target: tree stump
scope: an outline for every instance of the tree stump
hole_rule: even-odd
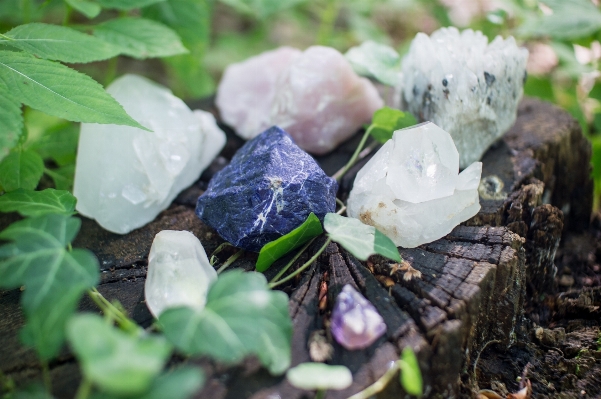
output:
[[[515,328],[522,314],[526,295],[536,296],[553,289],[554,258],[563,230],[583,230],[588,225],[592,201],[592,184],[589,165],[591,150],[578,125],[566,112],[538,100],[524,99],[515,125],[484,157],[480,192],[482,209],[476,216],[456,228],[446,237],[414,249],[401,249],[402,257],[422,273],[422,277],[405,280],[400,273],[391,273],[387,260],[373,256],[369,262],[361,262],[332,242],[309,270],[282,288],[290,295],[290,312],[294,325],[292,344],[292,366],[311,360],[310,344],[319,332],[334,348],[329,363],[346,365],[353,373],[353,384],[344,391],[329,391],[326,398],[345,398],[371,384],[384,373],[406,345],[412,347],[418,357],[427,397],[440,398],[457,397],[461,382],[469,384],[481,352],[491,342],[508,344],[516,339]],[[225,150],[198,183],[181,194],[170,208],[162,213],[152,223],[125,236],[116,235],[103,230],[93,221],[83,218],[83,226],[74,246],[89,248],[98,256],[101,266],[100,292],[111,300],[118,300],[141,326],[149,326],[153,319],[144,304],[143,290],[148,254],[154,235],[164,229],[193,231],[210,255],[223,240],[194,215],[194,204],[213,173],[224,165],[242,141],[231,135]],[[196,398],[295,398],[312,397],[310,393],[293,388],[282,376],[272,377],[251,357],[239,366],[226,366],[200,357],[189,361],[203,365],[207,375],[207,382]],[[336,296],[347,282],[355,286],[372,302],[384,318],[388,328],[386,334],[365,350],[347,351],[329,336],[329,316]],[[33,352],[20,346],[17,334],[24,321],[19,308],[19,290],[0,292],[0,370],[20,384],[40,376],[40,366]],[[66,348],[50,366],[55,396],[62,398],[72,398],[81,375],[73,357]],[[317,159],[328,173],[332,173],[348,159],[357,141],[357,136],[332,154]],[[257,254],[246,254],[231,266],[252,270]],[[393,381],[379,397],[396,398],[403,395],[400,385]],[[341,195],[347,195],[357,170],[365,163],[365,158],[341,183]],[[296,264],[301,265],[324,241],[317,240]],[[98,311],[86,297],[79,308],[85,311]],[[268,279],[286,262],[285,257],[268,270]],[[4,227],[16,219],[15,215],[3,215],[0,224]],[[234,252],[226,250],[219,255],[221,262]],[[175,356],[172,363],[183,361]]]

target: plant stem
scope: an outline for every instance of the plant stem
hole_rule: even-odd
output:
[[[105,86],[108,86],[115,78],[117,74],[118,59],[118,55],[108,60],[107,68],[106,69],[105,78],[104,80]]]
[[[301,255],[313,242],[317,237],[314,237],[314,238],[308,241],[297,253],[276,275],[270,282],[271,283],[275,282],[285,274],[286,272],[292,265]]]
[[[47,393],[51,395],[52,389],[52,384],[50,374],[49,366],[47,361],[42,359],[41,363],[42,367],[42,376],[45,389]]]
[[[95,288],[88,291],[88,294],[92,300],[101,310],[108,317],[116,321],[119,325],[124,331],[133,332],[139,330],[138,325],[130,319],[122,312],[115,306],[111,303]]]
[[[367,399],[375,395],[383,390],[390,381],[396,374],[400,367],[399,362],[400,361],[392,362],[392,363],[389,369],[374,383],[363,390],[348,398],[349,399]]]
[[[297,275],[301,273],[313,263],[326,248],[332,240],[328,238],[322,247],[305,263],[292,273],[286,277],[281,280],[274,282],[269,283],[269,288],[273,288],[286,282],[293,278]]]
[[[344,175],[355,163],[359,158],[359,156],[371,132],[371,125],[365,132],[358,146],[352,156],[344,167],[338,171],[332,176],[335,180],[339,182]]]
[[[325,396],[325,390],[321,389],[319,390],[317,390],[314,399],[323,399]]]
[[[324,9],[321,13],[320,18],[320,25],[318,31],[316,40],[317,44],[324,45],[328,45],[331,39],[332,34],[338,13],[339,9],[338,2],[337,0],[327,0],[327,3]]]
[[[87,399],[91,392],[92,386],[92,384],[90,380],[85,377],[84,377],[81,382],[79,386],[74,399]]]
[[[10,41],[13,41],[14,39],[10,37],[3,34],[0,34],[0,38]]]
[[[236,252],[236,253],[229,257],[217,271],[217,274],[220,274],[222,272],[240,257],[244,252],[244,251],[245,250],[241,249]]]
[[[22,8],[23,14],[22,12],[23,19],[23,23],[26,24],[30,22],[31,18],[31,0],[22,0],[21,2]]]
[[[70,5],[66,3],[65,4],[65,13],[63,21],[63,26],[67,26],[69,24],[72,12],[72,9]]]
[[[225,248],[229,246],[233,246],[230,243],[226,242],[224,242],[217,247],[211,255],[209,259],[210,264],[213,265],[214,265],[216,260],[215,256],[219,253]]]

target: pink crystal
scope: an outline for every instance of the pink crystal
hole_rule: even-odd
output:
[[[370,121],[373,113],[383,106],[383,102],[374,86],[366,79],[358,76],[343,55],[333,48],[313,45],[303,52],[287,47],[264,53],[240,63],[231,65],[227,68],[218,89],[216,102],[223,120],[234,128],[240,136],[250,139],[275,124],[289,132],[299,146],[309,152],[316,154],[326,153],[351,136],[364,124]]]
[[[347,283],[343,288],[336,300],[332,314],[331,331],[334,337],[338,343],[347,349],[351,350],[362,349],[369,346],[385,333],[387,327],[382,318],[373,305],[354,288]]]

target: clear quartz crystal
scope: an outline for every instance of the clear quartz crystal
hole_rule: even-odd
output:
[[[459,156],[449,135],[432,123],[428,123],[396,131],[393,136],[358,173],[349,196],[347,214],[375,227],[390,238],[398,246],[410,248],[439,239],[447,234],[460,223],[476,215],[480,208],[478,190],[482,168],[481,162],[475,162],[459,174],[458,164]]]
[[[369,346],[385,333],[387,327],[382,318],[373,305],[354,288],[348,284],[343,287],[337,298],[332,312],[331,329],[332,334],[338,343],[347,349],[351,350],[362,349]]]
[[[187,306],[199,311],[204,308],[209,287],[217,278],[217,273],[210,264],[204,249],[200,242],[191,232],[183,231],[163,230],[156,235],[151,247],[148,260],[148,271],[145,283],[145,297],[148,308],[156,319],[166,309],[179,306]]]
[[[193,183],[218,154],[225,144],[225,134],[218,128],[212,115],[203,111],[192,111],[167,89],[139,76],[125,75],[111,84],[107,90],[133,118],[154,132],[149,132],[129,126],[83,123],[81,128],[73,194],[78,198],[77,209],[81,214],[95,219],[104,228],[116,233],[124,234],[153,220],[159,212],[168,207],[178,193]]]

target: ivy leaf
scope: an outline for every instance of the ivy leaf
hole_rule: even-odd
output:
[[[529,37],[549,36],[556,39],[563,40],[577,39],[591,35],[601,29],[601,10],[589,0],[545,0],[544,3],[553,10],[552,14],[542,16],[538,18],[528,20],[522,25],[518,31],[521,35]]]
[[[67,191],[48,189],[41,191],[34,191],[19,189],[0,196],[0,212],[18,212],[21,216],[30,217],[36,217],[51,213],[66,214],[72,214],[75,209],[76,199],[72,194]]]
[[[371,41],[366,41],[359,46],[349,49],[345,56],[357,74],[373,78],[387,85],[392,86],[398,85],[400,81],[401,63],[401,57],[394,49],[388,46]]]
[[[288,253],[304,244],[313,238],[323,233],[321,223],[315,214],[312,211],[305,221],[301,225],[285,235],[273,241],[268,243],[261,248],[256,264],[257,271],[262,272],[268,269],[275,261]]]
[[[137,122],[127,115],[122,106],[103,90],[102,86],[86,75],[75,71],[59,63],[36,58],[24,53],[9,51],[0,51],[0,86],[4,86],[16,99],[33,108],[58,117],[77,122],[100,123],[132,126],[147,130]]]
[[[82,33],[67,27],[41,23],[32,23],[20,25],[4,34],[11,39],[0,40],[0,44],[7,44],[32,54],[39,58],[61,61],[71,63],[84,63],[108,59],[118,55],[120,51],[119,48],[93,36]]]
[[[69,190],[73,187],[75,168],[75,164],[69,164],[56,169],[46,169],[45,172],[53,181],[56,189],[59,190]]]
[[[390,239],[374,227],[366,225],[357,219],[345,217],[333,213],[329,213],[325,215],[324,224],[324,228],[327,232],[330,238],[341,245],[349,252],[357,258],[364,261],[374,254],[378,254],[397,262],[402,261],[397,248]]]
[[[162,24],[154,21],[142,18],[120,18],[107,21],[99,25],[94,28],[94,35],[120,48],[122,53],[138,59],[142,59],[156,57],[166,57],[189,52],[181,42],[179,37],[173,30]]]
[[[11,149],[15,147],[23,130],[23,119],[21,102],[12,97],[9,93],[0,90],[0,161],[7,155]]]
[[[20,188],[28,190],[32,190],[36,188],[43,174],[44,166],[42,159],[36,152],[29,150],[23,151],[16,151],[9,154],[0,164],[0,186],[7,192],[13,191]]]
[[[220,361],[229,362],[240,362],[246,355],[255,354],[273,375],[282,373],[290,366],[291,356],[291,346],[292,324],[288,311],[288,297],[282,292],[269,290],[265,277],[258,273],[244,273],[240,269],[222,274],[209,290],[206,307],[199,313],[189,308],[178,308],[168,309],[160,315],[159,322],[167,338],[179,349],[189,354],[208,355]]]
[[[410,347],[405,347],[402,352],[400,366],[401,370],[400,379],[401,384],[408,394],[418,396],[422,396],[423,392],[422,387],[422,378],[421,373],[417,359],[413,351]]]
[[[93,2],[84,0],[65,0],[65,2],[76,10],[85,15],[87,18],[92,19],[99,15],[101,11],[101,6]]]
[[[171,345],[161,336],[146,335],[140,336],[124,332],[110,325],[100,316],[93,314],[77,314],[72,317],[67,325],[67,338],[74,352],[80,363],[84,376],[90,380],[100,388],[110,394],[119,395],[138,395],[146,392],[162,369],[171,352]]]
[[[297,388],[305,390],[341,390],[347,388],[351,385],[353,380],[351,371],[346,366],[330,365],[322,363],[317,363],[309,362],[307,363],[302,363],[288,370],[286,376],[291,385]]]
[[[67,123],[47,130],[38,138],[30,144],[29,143],[27,148],[35,151],[44,159],[51,159],[61,166],[74,163],[75,161],[79,136],[79,127],[73,123]]]
[[[96,0],[102,7],[106,8],[124,10],[128,10],[145,7],[153,4],[165,1],[166,0]]]
[[[374,113],[372,123],[369,128],[372,137],[382,143],[384,143],[392,138],[394,131],[415,125],[417,121],[414,116],[409,113],[387,107],[383,107]]]

